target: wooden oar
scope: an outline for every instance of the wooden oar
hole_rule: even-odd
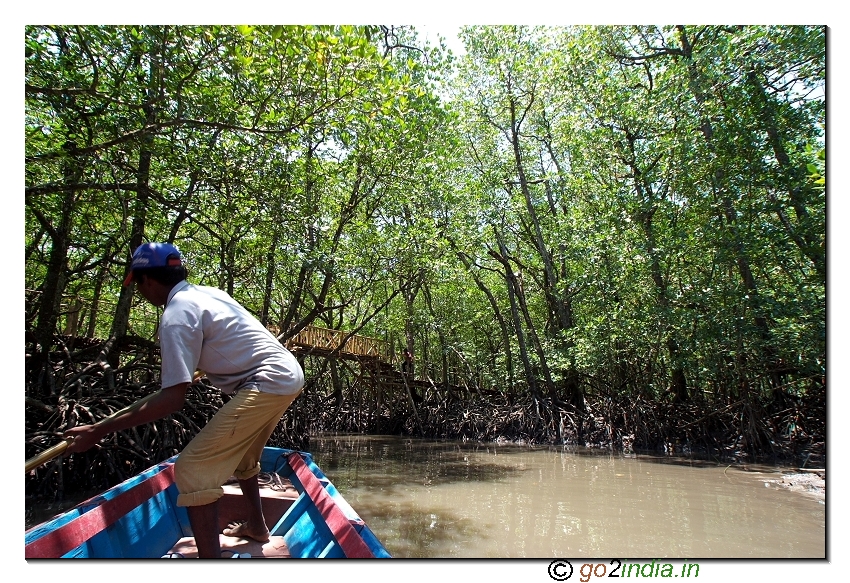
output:
[[[33,469],[42,465],[64,453],[70,442],[70,440],[64,440],[64,441],[54,446],[27,460],[25,473],[29,473]]]
[[[69,445],[71,440],[63,440],[62,442],[51,447],[26,461],[26,468],[25,473],[29,473],[32,470],[63,454]],[[110,415],[102,420],[108,420],[119,416],[125,413],[136,410],[159,393],[159,390]]]

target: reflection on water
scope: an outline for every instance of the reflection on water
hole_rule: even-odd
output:
[[[766,487],[757,474],[693,460],[680,460],[552,448],[420,440],[397,437],[323,435],[311,438],[311,450],[317,463],[395,557],[424,558],[548,558],[570,556],[637,558],[825,558],[825,506],[812,497]]]

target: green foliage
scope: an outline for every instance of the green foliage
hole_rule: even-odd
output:
[[[440,381],[442,364],[462,373],[467,384],[514,392],[551,377],[553,397],[569,399],[575,377],[584,392],[666,395],[676,370],[684,373],[691,396],[723,400],[748,387],[767,395],[781,385],[796,390],[825,369],[825,270],[824,30],[805,26],[683,27],[465,27],[461,34],[468,53],[455,61],[443,48],[423,45],[412,27],[344,26],[30,26],[25,27],[26,274],[28,325],[33,328],[50,312],[62,329],[71,296],[86,306],[80,326],[104,336],[121,308],[121,285],[135,228],[144,240],[172,239],[185,252],[194,281],[225,288],[281,333],[308,323],[362,332],[400,344],[414,342],[418,361],[432,364],[431,377]],[[130,333],[154,339],[156,312],[136,300],[130,313]],[[56,289],[60,302],[38,299]]]
[[[823,190],[826,185],[825,171],[826,157],[826,151],[822,148],[816,151],[810,144],[806,144],[806,156],[813,161],[806,164],[806,167],[808,171],[810,180],[814,187]]]

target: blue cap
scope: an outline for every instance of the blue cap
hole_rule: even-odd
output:
[[[133,254],[131,269],[124,281],[125,286],[133,281],[133,270],[160,267],[180,267],[182,264],[182,255],[178,249],[173,245],[168,243],[157,243],[153,242],[140,245]]]

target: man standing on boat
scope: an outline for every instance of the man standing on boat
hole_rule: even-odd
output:
[[[283,414],[300,393],[304,383],[303,371],[295,358],[257,319],[225,292],[217,289],[188,283],[181,253],[169,243],[145,243],[135,251],[125,285],[135,282],[139,293],[155,306],[164,306],[159,329],[162,389],[141,406],[114,418],[68,430],[64,436],[71,441],[65,455],[89,450],[106,435],[157,420],[181,409],[196,370],[203,370],[210,382],[231,398],[180,453],[175,464],[175,480],[179,493],[177,505],[186,506],[200,558],[217,558],[221,555],[218,528],[218,502],[223,493],[222,485],[232,474],[237,477],[249,509],[247,520],[223,530],[225,535],[252,538],[261,542],[268,541],[269,532],[263,515],[257,477],[262,450]]]

